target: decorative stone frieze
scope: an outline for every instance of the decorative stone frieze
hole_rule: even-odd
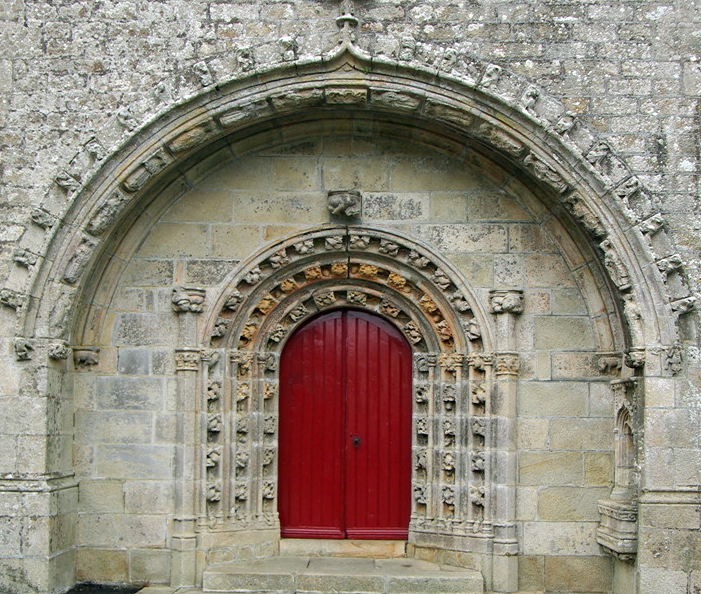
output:
[[[199,349],[189,348],[181,348],[175,350],[175,367],[176,371],[198,371],[201,359],[201,353]]]

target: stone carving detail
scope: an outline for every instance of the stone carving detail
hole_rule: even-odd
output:
[[[393,272],[388,275],[387,284],[391,286],[399,291],[403,291],[407,285],[407,279],[400,275]]]
[[[459,354],[441,354],[439,358],[439,364],[448,372],[454,375],[457,373],[458,369],[462,368],[463,362],[463,356]]]
[[[484,507],[485,503],[485,492],[486,490],[484,486],[470,486],[470,500],[472,504],[480,507]]]
[[[630,290],[632,286],[628,271],[619,256],[610,240],[605,240],[599,244],[604,253],[604,263],[612,280],[621,292],[625,292]]]
[[[275,458],[275,449],[271,448],[266,448],[263,455],[262,462],[262,466],[268,466],[272,464]]]
[[[223,427],[221,415],[217,414],[209,414],[207,422],[207,431],[210,433],[217,433],[221,432]]]
[[[251,286],[258,284],[262,278],[262,274],[260,268],[256,267],[249,271],[243,278],[242,281]]]
[[[682,371],[683,367],[682,348],[678,342],[665,350],[665,366],[671,373],[675,375]]]
[[[473,405],[481,406],[485,404],[487,395],[487,388],[485,383],[479,382],[473,384],[471,388],[471,401]]]
[[[221,392],[222,388],[221,382],[217,381],[210,381],[207,387],[207,401],[214,401],[218,400],[221,396]]]
[[[523,162],[527,169],[531,171],[536,178],[552,187],[558,192],[562,194],[568,190],[569,186],[565,180],[551,167],[531,153],[524,157]]]
[[[234,496],[237,501],[247,501],[249,497],[248,494],[248,485],[244,483],[237,483],[235,487],[235,491]]]
[[[204,289],[196,287],[181,287],[177,288],[173,288],[173,294],[171,299],[174,311],[178,313],[190,312],[195,313],[201,313],[204,308],[204,303],[206,291]]]
[[[231,319],[222,318],[218,318],[216,322],[212,331],[211,338],[215,339],[223,337],[231,323]]]
[[[416,403],[420,404],[424,404],[428,402],[429,387],[425,384],[421,384],[416,386],[414,391],[415,395],[415,399]]]
[[[64,170],[59,172],[55,179],[56,184],[63,189],[69,194],[72,193],[80,188],[80,181],[75,177],[66,171]]]
[[[102,161],[106,156],[106,151],[104,147],[100,141],[96,137],[92,137],[84,144],[84,148],[92,158],[95,161]]]
[[[310,254],[315,252],[314,240],[310,239],[307,239],[294,244],[294,248],[299,254],[304,255]]]
[[[624,203],[627,208],[630,208],[630,201],[641,189],[640,181],[636,177],[631,177],[616,188],[615,193],[618,198]]]
[[[520,360],[518,355],[513,353],[507,353],[503,354],[498,354],[495,358],[495,373],[498,375],[517,375],[520,368]]]
[[[488,365],[490,365],[492,361],[490,355],[478,354],[468,355],[468,361],[470,366],[474,367],[474,369],[481,371],[485,371]]]
[[[664,226],[665,222],[661,214],[656,214],[639,224],[638,227],[643,234],[650,236],[654,235],[660,231]]]
[[[94,235],[101,235],[113,224],[127,201],[130,199],[119,192],[115,192],[99,208],[92,217],[86,228],[88,232]]]
[[[348,264],[345,262],[333,262],[331,265],[331,272],[334,276],[339,277],[346,277],[348,274]]]
[[[32,342],[26,339],[22,338],[15,338],[13,341],[13,346],[15,353],[16,358],[18,361],[31,360],[34,349]]]
[[[570,133],[574,128],[577,122],[575,113],[570,112],[565,112],[559,119],[555,127],[555,132],[562,136],[569,136]]]
[[[364,307],[367,303],[367,294],[357,291],[347,291],[347,299],[349,303],[363,305]]]
[[[473,472],[483,473],[485,469],[485,454],[482,452],[475,452],[471,454],[471,468]]]
[[[250,385],[247,383],[242,383],[237,386],[236,392],[236,402],[238,403],[242,402],[246,400],[250,397]]]
[[[443,320],[436,325],[440,340],[444,342],[449,342],[453,340],[453,333],[452,329],[450,325],[446,320]]]
[[[455,454],[451,452],[448,452],[443,455],[442,469],[447,472],[451,473],[455,471],[456,459]]]
[[[443,503],[449,506],[455,506],[456,497],[455,488],[452,486],[446,485],[443,486],[441,491],[442,499]]]
[[[594,214],[584,202],[580,195],[576,193],[572,193],[562,199],[565,204],[568,205],[573,216],[596,238],[602,239],[607,233],[598,217]]]
[[[269,415],[264,418],[263,431],[266,434],[271,435],[276,432],[276,419],[273,415]]]
[[[242,302],[244,297],[238,290],[234,290],[229,296],[224,304],[224,308],[231,311],[236,311]]]
[[[597,365],[598,370],[603,374],[614,374],[621,370],[622,364],[621,355],[603,355],[598,358]]]
[[[483,418],[473,418],[471,421],[471,426],[473,434],[478,435],[484,437],[486,436],[487,426],[487,419]]]
[[[448,289],[452,282],[446,273],[437,268],[433,276],[433,280],[436,284],[438,286],[444,291]]]
[[[166,168],[173,158],[163,149],[159,149],[130,171],[125,178],[122,184],[123,188],[132,193],[139,191],[147,185],[151,178]]]
[[[423,337],[418,327],[415,322],[411,321],[406,324],[403,329],[405,334],[409,340],[413,344],[417,344],[423,340]]]
[[[262,494],[263,499],[267,500],[271,500],[275,498],[275,483],[270,481],[266,481],[263,483]]]
[[[94,250],[97,245],[97,242],[87,237],[83,237],[72,255],[69,259],[63,274],[63,281],[69,284],[76,284],[88,264]]]
[[[55,224],[56,220],[52,215],[45,211],[37,208],[32,211],[30,217],[33,223],[42,228],[47,229],[51,228]]]
[[[358,274],[359,276],[371,279],[376,279],[379,274],[379,269],[376,265],[368,264],[361,264],[358,269]]]
[[[363,250],[367,249],[370,244],[371,238],[365,235],[350,235],[349,246],[352,249]]]
[[[193,67],[193,69],[202,86],[206,87],[210,86],[214,84],[214,77],[208,65],[205,61],[197,62]]]
[[[13,261],[25,267],[30,268],[36,264],[38,260],[38,257],[27,250],[23,249],[16,249],[13,253]]]
[[[383,299],[381,303],[379,308],[380,312],[390,317],[395,318],[401,313],[401,309],[397,305],[386,299]]]
[[[672,310],[676,312],[680,315],[686,314],[694,310],[696,306],[696,297],[690,296],[685,298],[675,301],[671,303]]]
[[[478,340],[481,336],[481,330],[476,320],[472,319],[466,322],[462,323],[465,334],[470,341]]]
[[[417,252],[413,250],[411,250],[408,255],[408,259],[412,266],[419,269],[424,269],[430,264],[430,260]]]
[[[494,290],[490,292],[490,313],[497,314],[505,313],[518,314],[523,313],[523,292],[519,290]]]
[[[399,245],[393,242],[384,239],[380,241],[380,246],[378,250],[381,253],[394,257],[398,255],[400,247]]]
[[[463,313],[471,311],[471,307],[469,303],[464,296],[460,291],[453,292],[448,298],[452,302],[454,306],[459,312]]]
[[[244,469],[248,467],[250,459],[250,454],[245,451],[241,451],[236,454],[235,458],[235,462],[237,469]]]
[[[210,449],[207,454],[205,463],[207,468],[213,468],[217,467],[220,463],[221,459],[221,447],[216,447]]]
[[[10,289],[5,288],[5,289],[0,290],[0,304],[13,309],[16,310],[20,309],[23,305],[25,301],[25,296],[17,292]]]
[[[291,293],[295,291],[298,287],[298,285],[294,278],[288,278],[280,283],[280,289],[285,293]],[[305,275],[306,277],[306,270]]]
[[[414,485],[413,488],[414,499],[416,503],[423,506],[427,505],[427,485]]]
[[[309,314],[309,310],[303,304],[299,304],[297,307],[292,310],[289,314],[290,319],[294,322],[298,322],[299,321]]]
[[[271,266],[275,271],[290,263],[290,260],[288,256],[285,247],[275,252],[268,260]]]
[[[443,400],[446,410],[450,411],[455,407],[456,401],[457,391],[455,386],[450,384],[443,387],[443,392],[442,394]]]
[[[206,498],[208,502],[219,502],[221,499],[221,487],[217,484],[213,483],[208,485],[207,489]]]
[[[49,345],[48,354],[51,359],[58,360],[62,360],[67,359],[70,353],[70,349],[66,343],[61,342]]]
[[[77,369],[86,369],[98,365],[99,361],[99,353],[100,351],[99,347],[83,347],[79,348],[74,348],[74,364]]]
[[[421,435],[426,436],[429,434],[428,425],[428,419],[422,417],[416,420],[416,429],[417,435]]]
[[[119,124],[127,131],[132,132],[138,127],[138,123],[132,112],[131,107],[127,106],[119,110],[116,115],[116,118]]]
[[[524,144],[520,142],[510,135],[499,129],[488,124],[482,124],[478,129],[478,134],[496,148],[501,150],[513,156],[517,157],[523,152]]]
[[[527,88],[523,95],[521,99],[521,106],[525,111],[530,113],[535,114],[535,106],[540,96],[540,91],[535,87],[532,86]]]
[[[334,216],[357,217],[361,215],[361,207],[362,197],[360,192],[356,190],[339,190],[337,191],[329,191],[328,196],[328,209]]]
[[[604,142],[599,142],[587,153],[586,157],[587,161],[593,165],[600,167],[606,159],[610,157],[612,150],[608,144]]]
[[[424,294],[419,301],[419,305],[425,312],[429,314],[433,314],[439,311],[438,307],[428,294]]]
[[[322,270],[320,266],[314,265],[304,269],[304,273],[305,279],[309,281],[318,280],[322,278]]]
[[[503,70],[500,66],[493,64],[489,64],[486,68],[484,73],[480,82],[480,86],[486,88],[490,88],[498,83],[502,75]]]
[[[331,306],[336,302],[336,297],[334,291],[319,291],[313,295],[314,301],[319,309]]]
[[[267,315],[275,306],[276,302],[272,295],[268,294],[263,297],[256,306],[256,309],[264,315]]]
[[[278,323],[272,330],[269,337],[269,340],[278,343],[286,336],[287,332],[287,328]]]
[[[444,419],[443,424],[444,445],[447,447],[451,447],[455,445],[456,428],[455,421],[451,419]]]
[[[344,246],[344,236],[340,235],[336,236],[330,236],[325,238],[325,249],[328,251],[342,251]]]
[[[246,417],[242,417],[237,419],[236,424],[236,433],[241,436],[248,435],[249,431],[249,419]]]
[[[657,266],[666,282],[667,276],[680,270],[683,266],[683,262],[679,254],[675,254],[668,257],[657,261]]]
[[[646,350],[643,348],[634,348],[629,351],[625,356],[625,363],[627,367],[634,368],[640,368],[644,367],[646,360]]]

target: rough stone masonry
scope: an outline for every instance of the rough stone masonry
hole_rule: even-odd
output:
[[[222,562],[277,556],[280,538],[277,508],[279,359],[289,336],[315,315],[341,308],[362,309],[391,323],[404,335],[412,351],[412,509],[407,550],[410,556],[480,570],[486,592],[689,594],[701,593],[701,367],[698,304],[701,288],[701,206],[699,202],[700,11],[692,0],[578,1],[216,0],[0,0],[0,177],[2,184],[0,235],[0,593],[60,593],[81,582],[199,587],[206,569]]]

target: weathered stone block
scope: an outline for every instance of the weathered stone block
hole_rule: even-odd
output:
[[[613,571],[613,560],[609,557],[582,557],[553,556],[545,558],[545,588],[550,591],[591,592],[608,592],[611,586]]]
[[[124,489],[125,509],[126,513],[138,514],[153,513],[151,514],[166,513],[172,513],[173,509],[172,490],[172,483],[164,481],[163,482],[143,481],[130,481],[125,483]]]
[[[208,226],[201,224],[167,223],[163,222],[156,225],[139,249],[139,255],[145,257],[173,258],[185,256],[190,257],[206,257],[210,251],[209,233]]]
[[[587,407],[588,389],[586,383],[578,382],[522,382],[518,398],[518,415],[526,417],[566,417],[585,416]]]
[[[544,586],[544,557],[540,556],[519,556],[519,575],[518,584],[519,590],[526,591],[534,591],[543,590]]]
[[[106,583],[123,583],[127,582],[129,578],[128,573],[127,550],[117,550],[86,548],[79,548],[77,556],[76,573],[76,579],[81,582]]]
[[[164,385],[162,379],[148,378],[114,377],[100,377],[98,381],[98,404],[101,409],[122,410],[158,410],[162,408]],[[148,366],[148,356],[145,350],[141,350],[140,356],[135,357],[141,361],[128,368],[138,370],[137,365],[142,366],[146,358],[145,365]]]
[[[608,419],[592,419],[585,418],[574,421],[570,419],[551,419],[551,448],[558,450],[613,450],[613,434],[611,423]]]
[[[364,193],[363,198],[363,216],[369,219],[382,220],[410,220],[415,221],[428,219],[429,209],[429,195],[413,194],[369,193]],[[345,187],[341,185],[337,187]]]
[[[152,583],[159,584],[170,583],[171,554],[170,550],[143,549],[134,549],[129,552],[129,574],[131,583]]]
[[[210,190],[195,188],[173,205],[163,216],[161,220],[165,222],[208,222],[217,221],[221,223],[233,222],[233,192],[229,189]]]
[[[520,452],[519,457],[519,479],[522,484],[529,485],[580,485],[583,481],[583,473],[582,454],[578,452]]]
[[[613,467],[613,453],[594,453],[584,452],[584,472],[585,484],[590,485],[612,485],[614,472]]]
[[[79,496],[80,510],[83,512],[124,512],[124,501],[123,482],[110,480],[82,480],[79,486]]]
[[[167,446],[153,446],[138,444],[140,445],[101,445],[96,447],[96,467],[98,476],[113,478],[143,478],[158,479],[169,478],[171,474],[171,448]]]
[[[150,413],[142,412],[102,411],[77,411],[76,416],[77,441],[84,444],[105,443],[150,443],[152,435],[152,417]]]
[[[608,488],[547,487],[539,491],[538,506],[538,519],[549,521],[598,521],[597,501],[608,495]]]
[[[596,556],[600,554],[599,546],[596,542],[595,534],[598,523],[594,522],[528,522],[524,524],[523,552],[527,555],[560,555],[564,552],[574,556]]]
[[[582,350],[595,348],[595,343],[590,322],[587,318],[581,317],[551,316],[537,316],[535,320],[535,347],[539,350]]]

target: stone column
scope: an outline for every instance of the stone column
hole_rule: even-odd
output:
[[[496,336],[494,370],[496,385],[492,402],[494,462],[493,484],[494,494],[494,554],[492,568],[492,590],[499,592],[514,592],[518,590],[518,546],[516,528],[516,484],[517,480],[516,411],[517,382],[520,362],[516,349],[516,316],[523,312],[523,295],[521,290],[492,290],[490,294],[490,312],[496,316]]]
[[[204,289],[189,287],[173,288],[173,309],[179,316],[178,346],[175,351],[176,395],[177,401],[174,455],[174,472],[175,500],[173,529],[171,539],[172,558],[171,567],[171,586],[196,586],[196,550],[197,546],[196,523],[196,455],[198,434],[197,429],[197,382],[200,370],[201,352],[197,346],[197,314],[202,313],[205,294]]]

